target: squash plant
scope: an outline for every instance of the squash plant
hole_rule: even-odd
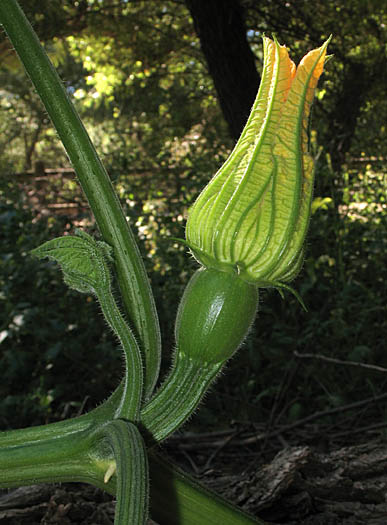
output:
[[[96,219],[102,239],[96,240],[84,231],[48,241],[31,252],[35,257],[47,257],[59,263],[66,283],[77,291],[95,295],[107,322],[119,340],[125,359],[125,374],[120,384],[107,401],[87,414],[52,424],[0,433],[0,488],[47,482],[81,481],[91,483],[115,495],[117,500],[115,524],[145,524],[149,514],[161,524],[246,524],[259,522],[205,489],[159,454],[158,445],[190,417],[210,385],[244,340],[257,313],[259,288],[269,286],[292,291],[287,283],[295,277],[302,265],[304,241],[309,220],[313,181],[313,162],[307,150],[307,125],[315,88],[324,66],[328,41],[305,56],[297,68],[289,57],[287,48],[264,36],[264,64],[261,85],[246,126],[230,157],[200,195],[189,213],[185,244],[201,266],[187,285],[178,310],[175,327],[176,347],[170,372],[159,389],[155,391],[160,366],[161,346],[157,315],[152,293],[136,243],[109,178],[62,84],[16,0],[0,0],[0,20],[44,104],[66,150]],[[125,312],[121,313],[112,292],[112,272],[116,275]]]

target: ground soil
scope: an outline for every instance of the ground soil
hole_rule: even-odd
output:
[[[197,434],[188,433],[177,435],[166,444],[163,451],[207,486],[268,524],[307,525],[363,525],[387,525],[387,440],[374,432],[371,439],[364,436],[355,443],[327,444],[289,443],[280,435],[267,440],[263,454],[259,434],[231,428],[220,432]],[[35,486],[0,492],[0,523],[12,525],[68,525],[73,524],[96,525],[112,525],[114,520],[114,501],[110,496],[91,486],[80,484],[60,484]]]

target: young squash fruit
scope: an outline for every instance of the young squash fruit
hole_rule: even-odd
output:
[[[243,280],[234,272],[228,272],[211,269],[201,268],[192,277],[186,288],[179,306],[176,320],[175,333],[178,351],[186,357],[203,363],[210,364],[222,363],[229,359],[240,346],[245,338],[256,315],[258,303],[258,287]]]

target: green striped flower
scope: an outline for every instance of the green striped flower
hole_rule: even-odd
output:
[[[277,41],[264,37],[264,63],[261,84],[249,118],[240,138],[228,159],[202,192],[190,210],[186,230],[187,242],[195,258],[204,266],[228,272],[235,272],[243,279],[260,287],[274,286],[282,288],[297,275],[303,260],[303,247],[309,221],[313,182],[313,162],[307,147],[308,139],[307,134],[308,120],[316,86],[323,69],[328,41],[304,57],[297,68],[289,57],[286,47],[279,45]]]

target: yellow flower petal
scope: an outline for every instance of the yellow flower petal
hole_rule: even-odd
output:
[[[272,144],[281,115],[281,110],[287,97],[295,72],[295,64],[290,60],[286,48],[264,36],[264,68],[260,88],[245,128],[230,157],[200,195],[190,211],[186,231],[187,239],[197,256],[202,250],[226,265],[234,266],[246,257],[245,236],[259,227],[259,223],[266,224],[269,218],[265,217],[260,222],[260,213],[263,199],[267,199],[273,166],[272,153]],[[259,248],[255,247],[254,257]],[[234,222],[238,223],[237,229]]]
[[[323,70],[328,40],[321,47],[310,52],[302,59],[298,67],[282,111],[281,119],[275,136],[273,151],[276,168],[273,175],[273,199],[272,203],[274,218],[273,233],[263,255],[250,270],[255,274],[261,273],[262,279],[274,280],[282,279],[282,275],[288,274],[286,280],[290,280],[295,276],[288,273],[290,268],[294,263],[299,257],[307,230],[313,181],[313,161],[307,150],[308,139],[307,130],[310,110],[318,80]]]

